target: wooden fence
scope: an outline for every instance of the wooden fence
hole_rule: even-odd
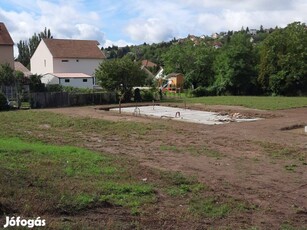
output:
[[[116,102],[116,93],[99,93],[77,94],[70,94],[66,92],[38,92],[36,93],[31,93],[30,102],[31,108],[40,108],[63,107],[76,106],[93,105],[108,104]]]
[[[12,101],[17,100],[18,93],[17,91],[17,87],[15,86],[0,86],[0,92],[1,92],[5,95],[8,100]]]

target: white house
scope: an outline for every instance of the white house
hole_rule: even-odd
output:
[[[257,33],[257,29],[250,29],[248,33],[251,35],[256,35]]]
[[[86,88],[93,89],[93,88],[95,84],[95,77],[82,73],[47,73],[42,76],[41,81],[43,84],[48,85],[56,85],[58,84],[64,86],[69,86],[79,88]]]
[[[31,73],[36,74],[43,75],[47,73],[83,73],[87,75],[93,75],[95,70],[104,59],[105,61],[105,56],[98,46],[99,45],[98,41],[92,40],[81,40],[59,39],[42,39],[36,50],[31,58]]]

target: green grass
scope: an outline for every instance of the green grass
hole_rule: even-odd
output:
[[[220,105],[239,106],[243,106],[249,108],[259,109],[266,110],[276,110],[294,108],[303,107],[307,107],[307,97],[276,97],[266,96],[268,97],[262,96],[221,96],[199,97],[190,98],[188,97],[184,97],[181,95],[182,97],[178,99],[174,99],[174,101],[186,101],[186,103],[198,103],[208,105]]]
[[[307,229],[306,225],[305,227],[295,227],[292,225],[288,223],[283,223],[280,227],[281,230],[305,230]]]
[[[196,195],[194,194],[198,194],[208,188],[204,185],[205,184],[200,183],[194,178],[185,176],[179,172],[165,172],[161,174],[162,179],[168,183],[165,187],[165,189],[167,194],[173,197],[185,196],[191,194]]]
[[[74,118],[57,114],[42,111],[32,110],[28,110],[26,111],[19,111],[1,112],[0,129],[0,137],[18,137],[29,140],[37,140],[46,139],[50,142],[66,144],[78,144],[80,139],[86,135],[88,136],[99,133],[99,137],[110,137],[127,139],[132,137],[136,139],[141,139],[154,128],[154,124],[146,124],[135,122],[113,122],[100,119],[78,118]]]
[[[43,212],[72,214],[81,210],[95,206],[113,205],[127,207],[136,210],[143,205],[155,201],[155,195],[152,185],[142,183],[130,177],[127,169],[119,162],[115,158],[99,153],[80,148],[68,146],[59,146],[49,145],[38,142],[28,142],[15,138],[0,138],[0,187],[5,189],[0,189],[0,207],[6,207],[1,211],[4,213],[16,212],[25,215]]]
[[[254,142],[263,148],[263,152],[275,163],[280,160],[286,160],[288,164],[284,165],[284,169],[290,172],[296,172],[296,169],[300,166],[305,167],[307,163],[307,151],[300,149],[292,147],[286,147],[280,144],[275,143],[263,142]]]
[[[203,218],[203,217],[210,218],[223,218],[229,215],[230,214],[237,212],[243,212],[247,210],[251,210],[255,209],[251,206],[239,201],[237,201],[229,197],[227,199],[227,197],[222,199],[218,197],[214,196],[210,196],[204,197],[195,196],[190,200],[189,207],[190,211],[195,215],[200,217]]]
[[[291,165],[286,165],[285,168],[287,171],[290,171],[294,172],[297,167],[297,165],[295,164],[289,164]]]
[[[160,147],[160,151],[167,151],[180,153],[182,150],[176,146],[170,145],[161,145]]]
[[[218,151],[213,149],[211,149],[205,146],[184,146],[166,145],[161,145],[159,148],[160,151],[170,152],[177,153],[189,153],[194,156],[205,156],[214,158],[219,159],[223,157],[224,155]]]
[[[188,152],[192,154],[194,156],[205,156],[214,158],[219,159],[223,157],[224,155],[220,152],[216,150],[212,149],[209,148],[205,146],[199,147],[192,146],[187,148]]]
[[[64,225],[71,229],[75,229],[73,223],[61,221],[61,216],[73,216],[84,215],[86,219],[97,208],[106,208],[106,216],[117,216],[118,212],[139,215],[145,218],[148,210],[162,210],[159,215],[170,217],[169,210],[183,212],[181,217],[191,221],[195,220],[190,213],[195,211],[190,204],[201,202],[209,197],[215,200],[219,200],[207,186],[196,179],[177,172],[157,171],[143,167],[135,160],[128,156],[114,152],[107,153],[91,151],[87,149],[73,146],[86,146],[95,149],[105,148],[104,140],[110,145],[116,145],[115,150],[132,141],[152,141],[152,131],[169,129],[168,124],[152,123],[148,124],[131,122],[112,122],[99,119],[81,118],[75,118],[37,110],[29,110],[27,111],[13,111],[0,113],[0,215],[7,215],[16,214],[24,216],[33,216],[50,215],[57,218],[53,226],[59,226],[61,230]],[[197,156],[202,155],[219,158],[222,154],[203,146],[184,146],[170,145],[165,144],[157,147],[157,150],[191,154]],[[228,212],[222,211],[222,215],[216,214],[216,216],[226,216]],[[100,139],[99,143],[91,140],[92,137]],[[146,182],[141,179],[148,178]],[[179,208],[174,208],[174,203]],[[88,227],[92,222],[88,221]]]
[[[270,157],[273,159],[290,159],[299,161],[303,163],[307,161],[307,152],[302,150],[297,149],[293,147],[284,147],[283,145],[274,143],[264,142],[255,142],[258,144],[262,147],[264,152]]]
[[[227,203],[220,203],[212,197],[207,197],[209,198],[201,199],[197,199],[195,198],[191,200],[190,204],[190,208],[191,212],[197,215],[205,217],[216,218],[220,218],[224,217],[229,214],[232,210],[232,207]]]

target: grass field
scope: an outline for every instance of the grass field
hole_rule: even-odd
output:
[[[174,97],[173,100],[182,101],[186,101],[186,103],[198,103],[208,105],[222,105],[239,106],[243,106],[249,108],[259,109],[266,110],[276,110],[287,109],[292,108],[307,107],[307,97],[279,97],[243,96],[225,96],[195,97],[193,98],[187,97],[183,94],[181,94],[180,97]]]
[[[136,211],[138,207],[146,203],[153,202],[155,198],[152,185],[142,183],[130,177],[125,168],[120,161],[110,157],[80,148],[65,146],[57,146],[44,144],[37,142],[26,142],[16,138],[0,138],[0,150],[1,160],[0,164],[1,174],[1,187],[7,187],[1,194],[2,199],[1,203],[7,204],[7,211],[16,210],[23,215],[38,215],[45,212],[56,213],[63,213],[72,214],[89,207],[116,205],[120,205],[125,207],[129,207]]]
[[[248,229],[270,229],[297,230],[306,229],[304,223],[305,208],[294,200],[286,201],[292,190],[294,195],[302,193],[305,185],[304,179],[307,156],[306,149],[295,144],[292,137],[305,138],[299,134],[290,134],[283,139],[278,139],[279,135],[285,135],[289,131],[282,131],[274,127],[275,142],[260,138],[264,134],[261,130],[251,139],[245,139],[245,135],[236,136],[241,130],[248,135],[252,127],[229,124],[239,130],[230,135],[216,126],[201,126],[163,120],[144,118],[143,123],[140,117],[114,115],[111,120],[107,120],[78,116],[73,111],[71,116],[38,110],[0,112],[0,227],[6,216],[41,217],[46,219],[48,227],[52,229],[152,229]],[[203,98],[177,98],[176,102],[198,103],[208,105],[239,105],[252,108],[275,110],[307,106],[307,98],[265,97],[205,97]],[[99,113],[89,106],[85,112],[94,111],[95,115],[112,115],[108,112]],[[277,209],[274,205],[283,202],[283,210]],[[276,121],[274,117],[264,120],[269,127],[270,119]],[[303,116],[297,122],[302,123],[304,119],[304,111],[300,111]],[[277,189],[279,201],[274,201]]]
[[[91,223],[85,221],[81,223],[62,223],[62,216],[72,216],[100,208],[108,208],[116,211],[118,207],[126,211],[128,216],[143,216],[157,207],[161,195],[167,199],[170,205],[183,205],[183,214],[188,221],[193,221],[198,218],[222,218],[233,213],[244,211],[241,201],[235,201],[230,197],[220,197],[211,192],[205,184],[200,183],[194,178],[183,176],[181,173],[147,169],[140,167],[137,161],[125,156],[118,156],[107,153],[93,151],[73,145],[82,145],[85,141],[80,133],[89,135],[98,130],[101,137],[110,137],[114,135],[128,139],[131,132],[139,138],[154,128],[154,125],[129,122],[111,122],[102,120],[65,117],[53,113],[32,111],[1,112],[0,132],[0,215],[43,216],[53,216],[52,227],[71,229],[92,227]],[[109,226],[111,230],[115,225],[121,229],[125,225],[114,220]],[[151,177],[149,183],[143,177]],[[163,126],[155,126],[155,128],[163,128]]]

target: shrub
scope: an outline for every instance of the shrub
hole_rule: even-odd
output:
[[[1,110],[5,110],[9,109],[9,105],[7,100],[4,94],[0,92],[0,112]]]
[[[48,92],[63,92],[63,86],[59,85],[47,85],[46,87]]]
[[[155,92],[151,90],[141,90],[141,97],[143,101],[150,101],[155,100]]]
[[[93,93],[93,89],[85,88],[78,88],[70,86],[62,86],[62,90],[63,92],[67,92],[71,94],[77,93],[75,94],[82,93]]]
[[[212,86],[210,87],[205,87],[202,86],[198,87],[191,92],[193,96],[197,97],[208,96],[215,96],[216,94],[216,88]]]

